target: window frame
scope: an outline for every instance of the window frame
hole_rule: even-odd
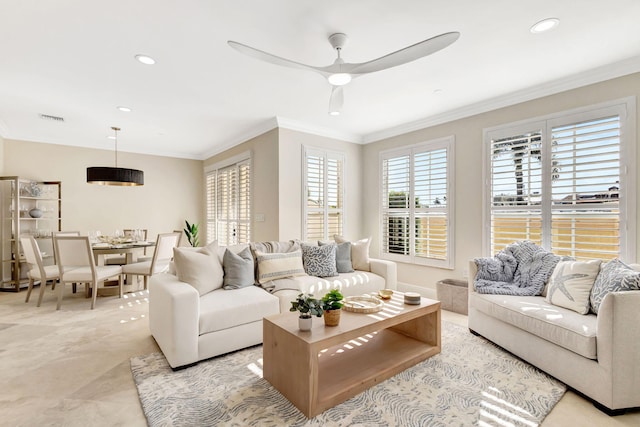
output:
[[[563,126],[573,125],[588,121],[592,121],[618,115],[620,122],[620,196],[618,202],[620,226],[620,247],[618,256],[628,262],[635,262],[636,258],[636,180],[636,96],[616,100],[559,112],[547,115],[483,129],[483,223],[482,244],[483,256],[492,256],[491,250],[492,242],[491,230],[492,206],[492,183],[491,179],[492,163],[492,140],[515,135],[520,135],[533,131],[540,131],[542,136],[541,144],[544,148],[542,155],[542,201],[539,209],[541,213],[541,240],[543,249],[552,250],[552,213],[559,208],[553,206],[552,199],[553,184],[551,179],[552,151],[549,146],[552,139],[551,134],[553,129]],[[528,210],[525,205],[522,210]]]
[[[332,213],[339,213],[341,221],[341,234],[345,234],[346,224],[346,156],[343,152],[331,150],[325,150],[320,148],[304,145],[302,152],[302,227],[301,234],[303,242],[308,240],[308,216],[309,212],[308,199],[308,156],[323,157],[323,207],[315,211],[323,213],[323,237],[319,240],[333,240],[333,236],[329,236],[329,215]],[[341,166],[340,187],[337,191],[338,197],[342,203],[342,208],[330,208],[328,195],[329,191],[328,172],[328,159],[333,159],[341,162]]]
[[[252,241],[253,231],[253,220],[252,216],[253,208],[253,164],[251,151],[246,151],[204,168],[205,217],[206,231],[206,243],[208,244],[218,239],[220,245],[225,246],[240,243],[247,243]],[[233,242],[234,241],[221,242],[219,238],[218,221],[217,215],[219,198],[217,193],[218,189],[218,182],[219,174],[224,171],[228,170],[235,167],[237,179],[236,186],[237,186],[236,209],[238,216],[234,221],[245,223],[249,229],[246,242],[241,241]],[[246,219],[240,219],[239,215],[241,210],[240,206],[242,199],[240,192],[240,168],[246,165],[249,169],[248,175],[249,183],[245,196],[248,213]],[[208,182],[212,175],[214,176],[213,191],[211,194]]]
[[[406,146],[382,151],[379,154],[379,224],[378,228],[380,245],[380,258],[398,262],[413,264],[446,269],[453,269],[455,264],[455,137],[452,135]],[[431,258],[420,256],[415,253],[415,233],[410,233],[409,240],[410,254],[406,255],[385,252],[384,238],[385,232],[385,198],[389,196],[382,194],[385,190],[384,161],[390,159],[409,155],[410,171],[409,186],[410,200],[415,200],[415,179],[414,160],[416,154],[435,151],[444,149],[446,152],[446,195],[447,199],[445,216],[446,220],[446,259]],[[416,212],[420,213],[429,208],[415,208],[415,203],[409,203],[409,221],[411,230],[415,230],[415,224]]]

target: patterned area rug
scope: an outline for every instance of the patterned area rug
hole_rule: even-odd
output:
[[[564,394],[566,387],[561,383],[485,340],[470,334],[468,329],[443,321],[442,328],[442,352],[435,356],[377,385],[312,419],[308,419],[290,403],[262,377],[262,345],[208,360],[173,373],[161,352],[131,358],[131,369],[149,426],[473,426],[537,426]]]

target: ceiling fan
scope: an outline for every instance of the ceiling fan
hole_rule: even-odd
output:
[[[361,63],[345,63],[341,56],[341,51],[347,41],[347,35],[343,33],[336,33],[329,36],[329,42],[337,53],[337,57],[332,65],[321,67],[313,66],[286,59],[234,41],[228,41],[228,45],[246,55],[277,65],[317,72],[327,79],[332,86],[332,90],[329,105],[329,115],[340,115],[344,99],[342,87],[347,84],[354,78],[365,74],[383,70],[407,63],[432,54],[454,43],[460,36],[460,32],[448,32],[428,39],[370,61]]]

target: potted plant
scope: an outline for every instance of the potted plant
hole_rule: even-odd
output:
[[[300,312],[299,319],[299,328],[303,331],[307,331],[311,329],[312,321],[312,316],[322,317],[323,313],[322,302],[314,298],[312,294],[306,294],[300,293],[297,297],[295,301],[291,301],[292,306],[289,310],[293,312],[297,311]]]
[[[199,240],[198,233],[199,229],[197,224],[190,224],[186,219],[185,221],[186,227],[184,231],[187,237],[187,239],[189,243],[192,247],[197,247],[199,244]]]
[[[326,326],[335,326],[339,325],[341,309],[343,306],[342,299],[343,301],[343,295],[337,289],[333,289],[326,294],[322,299],[322,307],[324,311],[324,321]]]

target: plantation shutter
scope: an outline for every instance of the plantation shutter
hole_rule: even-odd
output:
[[[305,158],[304,162],[305,168],[304,175],[305,179],[304,220],[303,239],[308,241],[313,240],[330,240],[334,234],[343,234],[344,218],[343,212],[344,196],[343,179],[344,171],[344,158],[341,154],[325,152],[320,150],[305,149]]]
[[[515,241],[529,240],[542,245],[542,212],[541,207],[542,193],[541,182],[542,174],[541,129],[531,132],[490,140],[491,164],[491,253],[496,253]]]
[[[382,219],[382,252],[384,257],[398,261],[430,265],[448,268],[452,265],[451,187],[451,164],[452,138],[448,138],[443,141],[436,141],[403,150],[396,150],[383,154],[381,164],[382,178],[381,193]]]
[[[206,177],[207,205],[207,243],[217,239],[219,244],[225,246],[241,243],[248,243],[251,239],[251,174],[250,159],[246,159],[225,167],[207,172]]]
[[[620,116],[616,116],[555,127],[551,129],[554,167],[552,185],[551,249],[555,253],[582,259],[602,258],[607,259],[617,257],[620,252],[620,214],[619,205],[620,183]]]

